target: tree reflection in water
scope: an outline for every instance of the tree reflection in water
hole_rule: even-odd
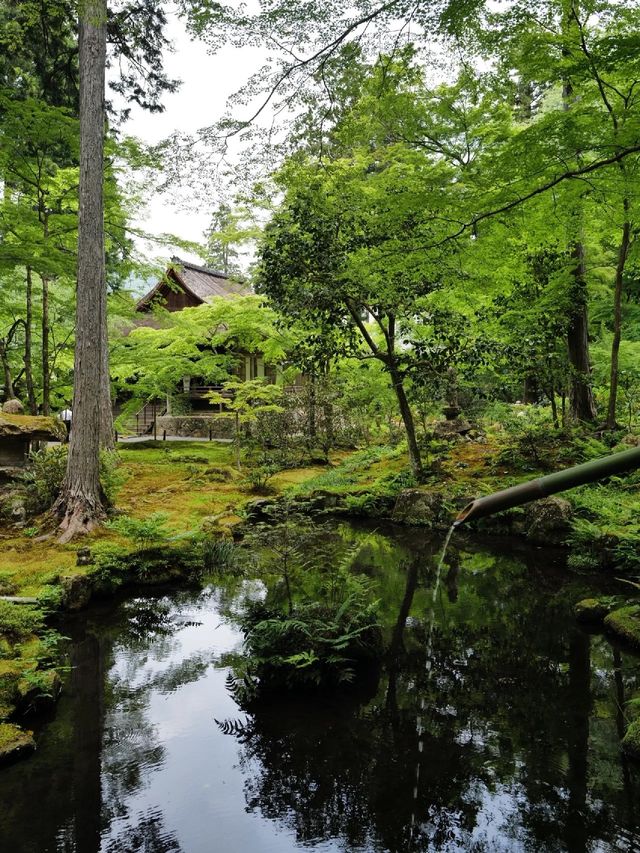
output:
[[[621,824],[637,828],[628,793],[638,779],[621,758],[616,745],[597,743],[601,730],[589,731],[594,704],[609,703],[608,738],[614,730],[615,678],[592,669],[591,646],[600,658],[610,646],[603,637],[591,638],[576,626],[569,606],[574,599],[550,571],[479,553],[453,553],[447,579],[438,604],[433,646],[433,680],[426,684],[424,663],[425,615],[431,575],[417,559],[401,562],[405,588],[396,590],[396,620],[390,627],[384,676],[375,697],[253,705],[239,739],[247,808],[292,830],[301,845],[337,838],[345,850],[432,851],[566,850],[578,853],[590,850],[596,838],[615,847]],[[417,797],[416,831],[411,844],[409,831],[417,755],[416,714],[422,690],[427,692],[429,715]]]

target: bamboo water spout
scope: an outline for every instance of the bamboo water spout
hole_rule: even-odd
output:
[[[471,520],[481,518],[508,509],[582,485],[595,482],[604,478],[640,468],[640,447],[588,462],[511,487],[471,502],[461,511],[454,522],[456,526]]]

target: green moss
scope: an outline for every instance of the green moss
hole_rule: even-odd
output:
[[[35,743],[32,732],[21,729],[19,726],[7,723],[0,723],[0,764],[7,763],[25,755],[29,754],[35,750]]]
[[[630,724],[622,741],[622,746],[625,753],[636,760],[640,760],[640,718]]]
[[[578,621],[593,623],[601,623],[611,611],[615,605],[614,600],[610,597],[602,597],[598,598],[589,598],[579,601],[574,607],[574,613]]]
[[[640,649],[640,605],[631,605],[614,611],[605,618],[604,623],[607,629],[618,638],[639,649]]]

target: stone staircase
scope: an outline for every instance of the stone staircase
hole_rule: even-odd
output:
[[[154,421],[166,413],[166,404],[160,400],[154,400],[147,403],[139,410],[135,413],[127,417],[124,421],[120,423],[120,434],[140,436],[149,435],[153,434]]]

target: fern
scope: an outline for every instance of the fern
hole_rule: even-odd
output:
[[[247,720],[235,719],[228,718],[221,720],[214,718],[215,723],[223,734],[233,736],[241,740],[247,740],[250,732]]]

